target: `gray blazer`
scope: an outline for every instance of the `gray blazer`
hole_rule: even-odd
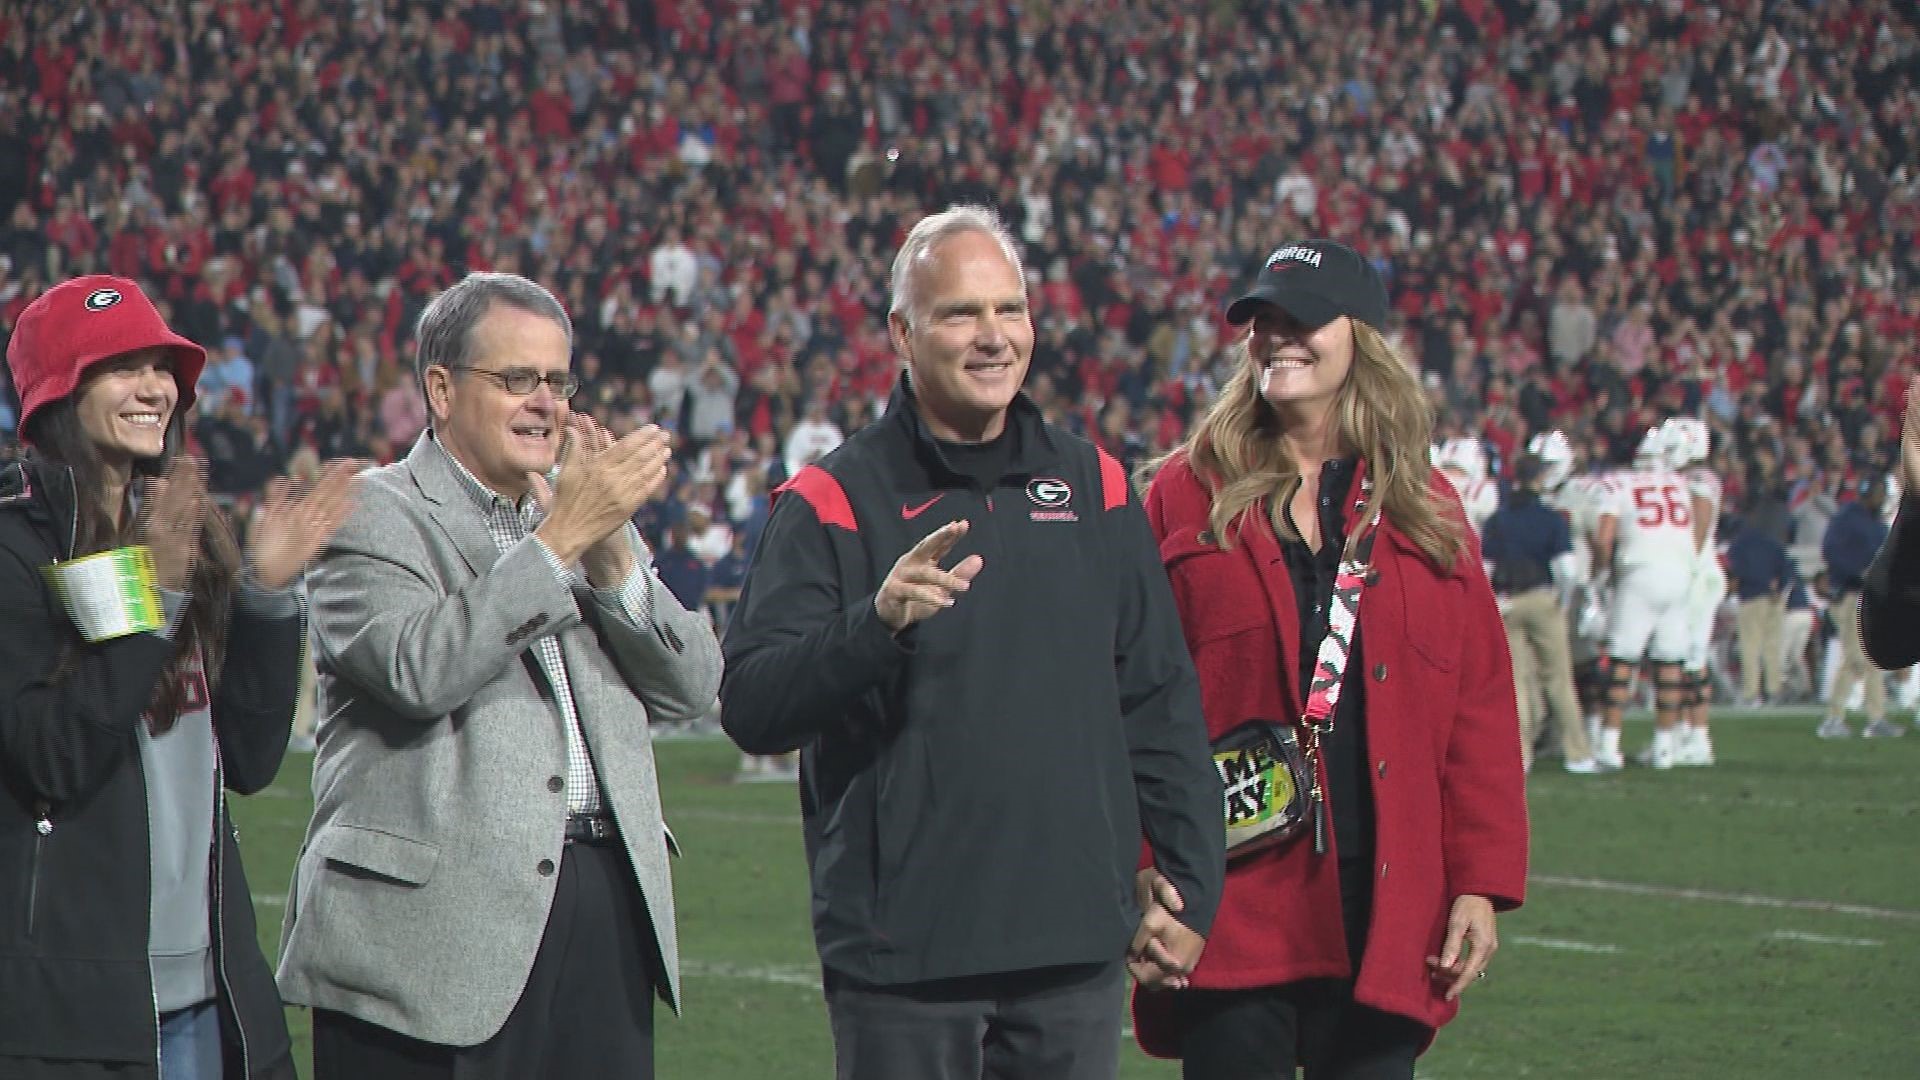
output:
[[[313,785],[316,805],[288,893],[278,980],[286,1001],[343,1012],[416,1039],[456,1046],[476,1045],[499,1031],[520,996],[543,935],[562,857],[567,753],[562,721],[536,681],[538,635],[559,637],[586,740],[652,919],[663,974],[657,991],[677,1012],[680,998],[668,834],[663,819],[648,722],[700,717],[716,698],[722,661],[707,618],[687,611],[654,578],[655,625],[643,628],[626,619],[612,594],[598,594],[578,578],[569,590],[531,537],[501,555],[446,455],[424,435],[404,461],[364,474],[357,509],[308,575],[321,707]],[[629,525],[629,537],[647,567],[644,547]]]

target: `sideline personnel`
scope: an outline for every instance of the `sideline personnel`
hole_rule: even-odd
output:
[[[1501,612],[1516,670],[1532,673],[1530,678],[1516,679],[1524,764],[1529,768],[1543,727],[1542,698],[1562,752],[1563,767],[1570,773],[1589,775],[1602,771],[1593,759],[1574,684],[1567,620],[1558,598],[1566,591],[1558,585],[1572,576],[1573,551],[1570,527],[1564,516],[1543,504],[1539,489],[1543,468],[1540,459],[1528,454],[1516,462],[1516,485],[1485,525],[1483,555],[1492,568],[1491,584],[1502,603]]]

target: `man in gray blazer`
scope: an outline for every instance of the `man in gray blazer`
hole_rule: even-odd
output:
[[[406,1078],[651,1077],[653,994],[678,1009],[678,965],[667,831],[662,815],[648,724],[701,716],[717,696],[720,651],[705,617],[686,610],[653,576],[650,554],[629,519],[664,482],[670,450],[667,435],[650,425],[619,440],[568,407],[572,327],[560,303],[538,284],[507,274],[472,274],[436,298],[420,316],[416,365],[433,423],[404,460],[364,475],[359,510],[328,547],[309,578],[322,709],[314,776],[315,809],[289,892],[279,979],[286,1001],[314,1007],[315,1080]]]

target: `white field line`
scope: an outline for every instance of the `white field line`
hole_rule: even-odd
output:
[[[1664,804],[1693,804],[1799,812],[1814,808],[1870,814],[1883,814],[1893,817],[1920,817],[1920,803],[1877,803],[1820,801],[1810,802],[1782,799],[1737,797],[1704,793],[1661,793],[1654,797],[1644,791],[1612,785],[1602,786],[1582,782],[1577,784],[1529,788],[1529,797],[1593,799],[1616,801],[1631,800],[1637,801],[1656,797]]]
[[[1875,939],[1843,937],[1789,930],[1777,930],[1768,935],[1770,939],[1818,944],[1866,948],[1879,948],[1885,943]]]
[[[1886,908],[1832,901],[1773,897],[1759,894],[1688,888],[1560,875],[1536,874],[1530,876],[1530,882],[1541,885],[1690,901],[1723,903],[1762,908],[1808,911],[1902,921],[1920,922],[1920,911]]]
[[[296,787],[285,787],[274,785],[258,791],[247,798],[296,799],[307,798],[309,793]]]
[[[1620,946],[1604,943],[1593,943],[1564,939],[1541,937],[1526,935],[1513,935],[1507,939],[1513,942],[1553,950],[1595,954],[1615,954],[1621,952]]]
[[[1808,911],[1900,921],[1920,922],[1920,911],[1879,907],[1822,900],[1783,898],[1757,894],[1688,888],[1560,875],[1534,874],[1529,879],[1533,884],[1700,902],[1713,902],[1765,908]],[[1577,951],[1616,952],[1617,946],[1521,936],[1513,940],[1542,947]],[[797,822],[797,818],[784,818],[773,815],[734,815],[716,816],[698,812],[683,812],[677,816],[736,822],[789,824]],[[285,895],[271,893],[254,893],[257,906],[284,907]]]
[[[800,815],[792,813],[760,813],[720,809],[690,808],[670,811],[669,817],[676,819],[690,819],[731,824],[747,824],[797,826],[801,824]]]
[[[683,958],[681,964],[683,974],[691,976],[752,981],[791,986],[818,991],[822,989],[818,966],[749,965],[696,960]]]

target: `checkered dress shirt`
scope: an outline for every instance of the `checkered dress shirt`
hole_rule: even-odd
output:
[[[534,639],[535,655],[548,680],[563,721],[568,750],[567,794],[570,814],[596,814],[602,811],[600,791],[592,761],[581,727],[559,639],[548,633]],[[459,479],[484,515],[489,534],[501,554],[530,536],[543,517],[531,492],[517,506],[488,488],[451,454],[446,455]],[[631,572],[614,598],[634,624],[644,627],[652,625],[651,575],[644,561]],[[541,540],[533,538],[557,575],[569,588],[581,580]]]

